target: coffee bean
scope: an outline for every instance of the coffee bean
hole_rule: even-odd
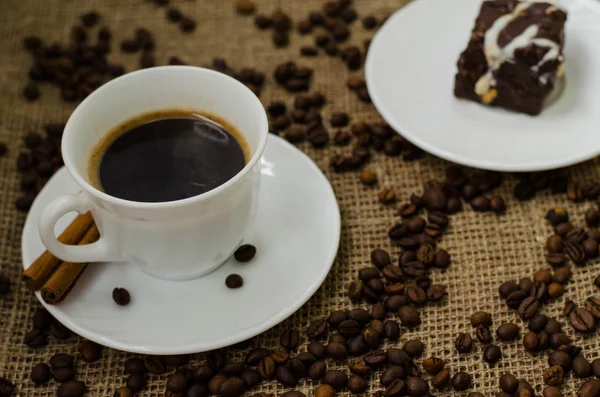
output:
[[[436,357],[431,357],[424,360],[423,359],[422,365],[426,372],[433,376],[437,374],[444,368],[445,364],[444,360],[440,359]]]
[[[546,217],[546,218],[550,223],[553,227],[561,223],[564,223],[569,221],[569,216],[568,212],[565,208],[561,207],[557,207],[552,209],[551,209],[547,212]]]
[[[558,235],[562,237],[566,236],[568,232],[572,230],[573,229],[573,225],[567,222],[564,222],[554,226],[554,232]]]
[[[355,360],[356,361],[351,361],[348,365],[349,370],[354,374],[360,375],[361,376],[365,376],[371,374],[372,371],[370,367],[360,362]]]
[[[335,311],[331,312],[328,318],[328,322],[330,327],[335,328],[337,329],[340,324],[344,321],[348,319],[348,313],[344,310],[337,310],[339,311]]]
[[[563,243],[562,238],[558,235],[554,234],[549,237],[546,244],[546,247],[549,253],[557,253],[562,252],[563,248]]]
[[[254,22],[257,28],[264,30],[269,28],[272,26],[273,22],[271,18],[265,15],[260,14],[255,16]]]
[[[567,283],[572,275],[572,271],[571,271],[570,267],[566,266],[562,267],[555,270],[553,276],[553,281],[564,285],[565,284]]]
[[[385,319],[386,315],[386,310],[382,302],[377,302],[373,307],[371,313],[371,317],[375,320],[383,321]],[[383,292],[383,283],[378,280],[372,280],[373,282],[378,281],[376,284],[381,286],[382,287],[377,287],[377,291],[378,293]],[[375,290],[372,285],[371,289]],[[369,284],[373,284],[370,281]]]
[[[573,359],[572,368],[574,376],[578,378],[586,378],[592,376],[592,367],[590,363],[587,359],[581,355],[579,355]]]
[[[400,337],[400,328],[397,322],[393,320],[386,320],[384,324],[384,331],[383,333],[385,337],[386,338],[391,341],[395,341],[399,339]]]
[[[583,308],[578,308],[572,312],[569,316],[569,320],[572,326],[575,330],[583,333],[587,333],[592,332],[595,327],[595,320],[593,316],[587,309]]]
[[[287,329],[282,332],[280,338],[280,342],[281,346],[288,350],[291,350],[297,347],[299,343],[299,335],[297,331],[291,329]]]
[[[523,347],[529,352],[537,352],[539,343],[538,336],[535,332],[527,332],[523,337]]]
[[[341,390],[346,386],[347,382],[347,377],[345,373],[339,370],[328,370],[325,374],[322,380],[323,383],[331,386],[337,391]]]
[[[196,21],[191,18],[187,16],[182,16],[180,20],[180,29],[182,32],[187,33],[194,31],[196,27]]]
[[[480,325],[485,325],[489,326],[492,325],[492,321],[491,314],[488,313],[483,311],[477,311],[472,314],[470,318],[471,326],[476,327]]]
[[[377,175],[375,172],[368,170],[364,170],[360,173],[359,178],[362,183],[367,186],[371,186],[377,183]]]
[[[589,311],[596,319],[600,319],[600,298],[594,297],[590,297],[588,298],[587,298],[584,305],[585,309]]]
[[[555,365],[543,371],[543,377],[544,381],[547,385],[556,386],[562,383],[563,379],[564,372],[562,367],[558,365]]]
[[[387,368],[383,372],[380,377],[380,382],[383,387],[387,387],[395,381],[399,379],[405,379],[406,375],[404,368],[396,365],[392,365]]]
[[[563,396],[560,390],[555,386],[546,386],[543,390],[543,397],[561,397]]]
[[[386,353],[380,350],[374,350],[367,353],[363,356],[363,360],[366,365],[374,369],[378,368],[386,363],[387,359]]]
[[[430,189],[426,189],[423,196],[424,203],[428,210],[433,211],[445,211],[447,204],[447,199],[444,192],[442,188],[432,188]]]
[[[147,371],[146,367],[143,360],[141,358],[137,357],[132,357],[127,360],[124,362],[125,373],[129,374],[144,373]]]
[[[55,368],[53,372],[53,379],[59,383],[63,383],[69,381],[73,379],[75,375],[74,369],[73,368],[69,366],[70,367]]]
[[[505,213],[506,211],[506,205],[502,197],[498,196],[492,196],[490,199],[490,208],[495,214],[500,215]]]
[[[50,368],[47,364],[43,363],[39,363],[34,366],[31,372],[30,377],[33,382],[37,385],[46,384],[50,379],[51,373]]]
[[[345,360],[348,356],[348,351],[343,343],[332,342],[327,345],[326,350],[327,356],[337,361],[341,361]]]
[[[485,349],[483,353],[483,358],[487,363],[492,364],[496,363],[498,361],[502,358],[501,348],[495,345],[490,345],[485,348]]]
[[[430,287],[427,291],[427,299],[430,301],[434,302],[438,302],[440,301],[446,296],[447,292],[447,287],[443,285],[436,285],[438,284],[430,286]]]
[[[518,285],[516,283],[512,282],[506,282],[502,284],[501,284],[498,290],[499,294],[502,299],[507,299],[510,294],[520,289]]]
[[[539,308],[539,300],[536,298],[531,296],[524,299],[521,303],[518,308],[518,312],[519,316],[523,319],[528,319],[535,315]]]
[[[50,326],[54,320],[54,318],[45,308],[41,307],[36,309],[33,316],[33,327],[42,330],[47,330]]]
[[[275,368],[275,377],[279,383],[287,387],[295,387],[298,381],[289,367],[282,365]]]
[[[576,182],[572,182],[568,184],[567,189],[567,198],[571,201],[575,202],[579,202],[583,201],[584,196],[583,195],[583,190],[580,184]]]
[[[84,340],[79,346],[79,352],[83,360],[89,363],[94,362],[100,359],[102,351],[102,346],[94,342],[88,340]]]
[[[504,341],[511,341],[515,340],[518,336],[519,332],[519,328],[516,324],[510,323],[506,323],[499,326],[496,333],[499,338]]]
[[[472,348],[472,337],[467,333],[460,333],[455,341],[455,347],[459,353],[464,354],[462,353],[467,353],[471,352]]]
[[[347,113],[337,112],[339,113],[333,113],[331,119],[331,125],[334,127],[343,127],[347,126],[349,121],[349,117]]]
[[[493,337],[489,328],[490,327],[484,326],[486,325],[481,325],[476,328],[475,334],[477,338],[481,343],[486,344],[493,342]]]
[[[170,375],[167,380],[166,388],[173,393],[179,393],[183,392],[186,388],[186,377],[181,373],[176,372],[176,373]],[[235,379],[234,377],[230,379]],[[223,388],[220,389],[223,390]]]
[[[254,366],[258,365],[261,360],[265,357],[269,356],[269,352],[268,350],[264,348],[258,347],[259,348],[254,348],[250,350],[247,354],[245,358],[245,363],[250,366]]]
[[[226,286],[231,289],[235,289],[240,288],[243,286],[243,279],[240,275],[236,274],[231,274],[229,275],[228,275],[225,281]]]
[[[366,389],[367,388],[367,384],[364,378],[358,375],[354,374],[348,378],[347,386],[348,388],[352,394],[359,394],[363,393]]]
[[[404,306],[399,309],[399,317],[402,324],[408,328],[415,328],[421,324],[420,313],[416,309],[411,306]]]
[[[569,339],[568,335],[563,332],[558,332],[550,335],[549,339],[549,343],[552,348],[557,349],[558,349],[562,346],[566,346],[570,344],[571,342],[570,337]]]
[[[235,8],[239,15],[249,15],[254,13],[256,7],[253,1],[251,0],[237,0],[235,4]]]
[[[218,394],[223,383],[227,380],[227,376],[220,374],[216,374],[218,375],[213,376],[208,383],[208,388],[210,393],[213,394]]]
[[[415,285],[408,285],[405,290],[407,296],[410,301],[416,305],[422,305],[426,302],[427,298],[425,291],[421,288]]]
[[[126,289],[117,287],[113,290],[112,295],[114,302],[119,305],[122,306],[129,304],[130,300],[130,295],[128,291]]]
[[[507,393],[511,394],[516,392],[518,387],[519,386],[518,381],[512,374],[503,374],[499,379],[499,385],[502,390]]]
[[[438,390],[443,390],[450,382],[451,376],[450,372],[448,368],[444,368],[433,378],[431,382],[432,386]]]
[[[234,254],[235,259],[240,262],[247,262],[253,259],[256,253],[256,247],[250,244],[244,244],[239,247],[236,250]],[[285,111],[285,108],[283,108],[283,111]]]
[[[269,356],[266,356],[262,358],[258,364],[257,370],[260,375],[265,379],[270,379],[274,377],[276,365],[274,360]]]
[[[57,397],[79,397],[84,396],[86,390],[86,386],[84,382],[75,380],[71,380],[60,385],[57,390]]]
[[[451,257],[449,253],[445,250],[441,249],[436,253],[434,260],[434,266],[438,267],[439,268],[448,268],[451,263]]]
[[[423,396],[427,394],[429,390],[429,384],[421,377],[412,376],[407,378],[405,383],[406,387],[406,394],[409,396],[414,396],[418,397]]]
[[[462,391],[466,390],[470,387],[471,383],[471,376],[467,373],[463,371],[460,371],[455,374],[452,378],[450,382],[452,387],[457,391]]]
[[[551,353],[548,357],[548,365],[551,366],[560,365],[563,369],[566,372],[570,371],[572,367],[572,360],[567,353],[563,351],[558,350]]]
[[[592,397],[600,395],[600,381],[595,379],[594,380],[590,380],[583,384],[577,393],[577,397]]]
[[[322,385],[318,386],[315,392],[315,397],[334,397],[335,395],[335,391],[333,387],[327,384],[320,384]]]
[[[485,212],[489,211],[491,206],[490,201],[489,199],[483,196],[477,196],[470,200],[470,204],[473,210],[477,211],[478,212]]]
[[[26,333],[24,337],[24,343],[28,346],[32,348],[46,346],[48,343],[47,332],[37,329],[33,329]]]

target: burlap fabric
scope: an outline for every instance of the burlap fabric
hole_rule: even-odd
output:
[[[121,39],[131,36],[136,27],[146,27],[156,34],[158,63],[165,64],[169,56],[176,55],[193,64],[205,65],[215,56],[226,58],[234,68],[255,67],[269,75],[261,100],[266,104],[276,99],[290,101],[291,97],[275,85],[271,76],[276,64],[299,58],[299,46],[313,42],[311,38],[293,33],[290,48],[275,50],[268,32],[260,32],[253,25],[252,18],[236,16],[232,0],[172,0],[183,12],[196,17],[199,25],[193,34],[185,35],[165,19],[165,9],[144,0],[105,0],[101,1],[57,0],[3,0],[0,9],[0,140],[9,143],[9,153],[0,162],[0,269],[14,281],[11,293],[0,300],[0,375],[13,380],[21,396],[55,396],[56,383],[36,388],[28,377],[31,367],[58,352],[76,353],[79,339],[74,337],[64,343],[52,339],[48,347],[36,350],[22,344],[24,333],[30,328],[32,314],[39,304],[33,294],[18,281],[21,270],[20,238],[25,215],[15,209],[14,201],[19,196],[19,179],[14,162],[23,144],[21,139],[28,131],[41,131],[44,123],[65,121],[75,106],[63,104],[56,89],[44,86],[41,101],[28,104],[21,95],[31,60],[29,54],[22,49],[22,38],[28,34],[38,34],[47,42],[67,40],[71,26],[83,12],[95,9],[116,34],[111,59],[125,63],[129,71],[137,68],[139,55],[125,55],[115,50]],[[502,373],[509,372],[534,384],[538,394],[543,389],[542,370],[546,366],[547,354],[530,355],[523,350],[520,342],[502,343],[503,359],[493,369],[482,361],[482,346],[477,344],[472,354],[458,356],[452,344],[458,332],[472,330],[467,318],[475,309],[492,312],[495,326],[510,320],[526,327],[497,297],[497,288],[501,282],[531,275],[536,270],[544,267],[544,241],[550,230],[543,217],[546,210],[553,205],[566,205],[576,223],[583,224],[583,212],[593,204],[568,204],[565,196],[538,195],[532,202],[520,203],[512,198],[513,177],[509,177],[499,192],[508,202],[508,213],[504,216],[475,213],[469,209],[453,217],[450,229],[440,244],[453,255],[453,264],[446,272],[433,271],[434,282],[448,285],[449,295],[441,304],[427,306],[422,312],[423,323],[416,331],[404,332],[402,339],[420,338],[427,344],[426,356],[434,355],[447,360],[452,371],[465,370],[474,377],[473,389],[490,396],[499,391],[498,378]],[[324,284],[304,307],[280,325],[256,338],[255,345],[277,347],[281,329],[296,326],[303,334],[310,320],[326,316],[331,310],[354,307],[346,296],[347,285],[369,261],[369,253],[375,246],[390,249],[396,256],[399,251],[388,243],[387,229],[395,220],[394,210],[377,202],[377,188],[365,188],[354,173],[334,174],[328,167],[329,160],[338,149],[315,150],[304,144],[299,147],[310,155],[331,181],[339,202],[343,221],[342,239],[337,259]],[[326,116],[335,111],[347,111],[354,120],[381,121],[373,106],[359,102],[346,88],[347,69],[338,58],[321,57],[300,59],[298,63],[315,68],[313,89],[323,92],[330,101],[323,111]],[[409,164],[401,159],[376,155],[370,166],[379,176],[379,187],[394,187],[402,200],[407,200],[411,192],[421,192],[423,181],[442,177],[447,163],[430,156]],[[92,396],[112,396],[116,387],[124,385],[123,361],[131,355],[105,348],[101,361],[91,364],[76,362],[77,377],[85,381]],[[581,304],[585,297],[598,292],[591,282],[600,273],[597,261],[584,268],[577,268],[564,296],[543,309],[544,313],[558,317],[566,296]],[[355,0],[357,10],[363,15],[387,16],[405,4],[406,0]],[[561,317],[560,322],[590,360],[600,356],[600,338],[597,333],[585,338],[575,334]],[[280,6],[296,19],[321,6],[322,1],[299,1],[283,0]],[[597,179],[598,173],[593,161],[570,169],[572,177],[580,181]],[[151,377],[148,388],[141,395],[163,395],[166,376]],[[351,41],[360,44],[372,35],[355,23]],[[279,395],[286,389],[274,382],[267,382],[255,390]],[[275,0],[256,1],[260,12],[271,12],[279,5]],[[569,377],[564,388],[565,395],[572,395],[582,382]],[[369,382],[369,394],[381,388],[376,373]],[[312,396],[312,381],[302,381],[298,388]],[[204,355],[194,355],[191,366],[196,366],[204,360]],[[230,352],[230,358],[235,359],[246,353]],[[448,390],[437,395],[459,395]],[[337,366],[328,362],[329,369]]]

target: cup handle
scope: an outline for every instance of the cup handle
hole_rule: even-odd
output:
[[[49,251],[61,260],[76,263],[101,262],[114,260],[118,260],[109,250],[106,240],[102,237],[94,243],[80,246],[74,245],[66,245],[58,241],[54,233],[54,228],[57,222],[61,217],[70,212],[75,211],[82,214],[88,211],[94,207],[94,203],[90,200],[88,196],[82,192],[74,195],[66,195],[58,198],[51,202],[43,211],[39,219],[39,232],[42,241]]]

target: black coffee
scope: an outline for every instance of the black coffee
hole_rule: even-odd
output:
[[[110,195],[127,200],[141,202],[165,202],[184,199],[205,193],[223,184],[237,174],[246,164],[246,144],[238,131],[226,122],[213,117],[179,110],[167,110],[144,115],[125,122],[109,132],[106,139],[94,149],[90,163],[90,178],[94,185]]]

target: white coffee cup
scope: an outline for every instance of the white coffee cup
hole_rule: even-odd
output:
[[[208,273],[228,259],[246,235],[256,213],[260,180],[260,162],[268,136],[268,120],[261,102],[247,87],[229,76],[203,68],[183,66],[165,66],[152,68],[127,74],[108,83],[96,90],[77,107],[66,124],[62,140],[62,154],[67,170],[82,190],[79,194],[61,196],[45,208],[39,220],[39,229],[42,241],[50,252],[62,260],[79,263],[118,261],[128,262],[139,266],[148,273],[164,279],[189,279]],[[89,181],[88,169],[91,150],[114,126],[135,116],[160,109],[193,109],[219,116],[236,126],[246,139],[252,156],[243,169],[225,184],[203,194],[182,200],[158,203],[135,202],[113,197],[92,186]],[[101,235],[98,241],[90,245],[76,246],[64,245],[57,240],[54,233],[55,224],[63,215],[74,211],[81,213],[91,211]]]

